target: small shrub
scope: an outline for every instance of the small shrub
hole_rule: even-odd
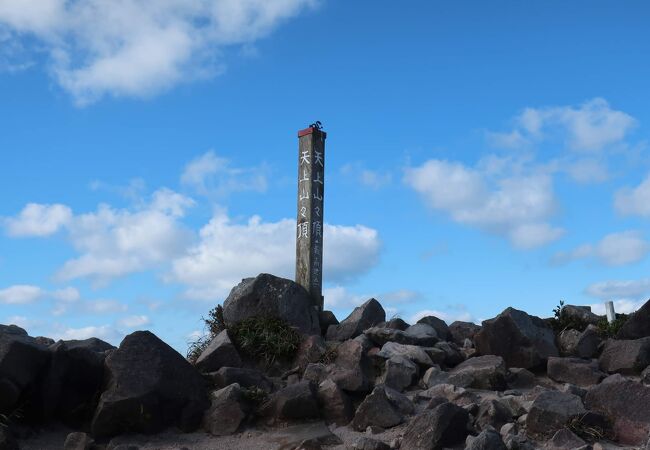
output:
[[[572,418],[567,425],[567,428],[575,434],[586,441],[591,442],[596,442],[605,439],[613,439],[614,437],[610,427],[608,423],[606,428],[595,425],[589,425],[584,422],[586,415],[578,416]]]
[[[288,360],[294,356],[300,345],[301,340],[300,335],[295,329],[279,318],[258,316],[243,320],[229,329],[229,333],[236,346],[245,354],[259,361],[263,361],[269,365],[278,360]]]
[[[579,331],[584,331],[589,324],[586,322],[580,319],[572,317],[568,317],[567,315],[563,314],[564,302],[563,300],[560,300],[559,305],[553,309],[554,315],[549,321],[553,329],[557,334],[567,329],[575,329]]]
[[[606,338],[611,338],[615,336],[621,328],[626,322],[629,316],[626,314],[616,314],[616,319],[611,323],[608,322],[606,318],[602,318],[598,323],[597,326],[601,335]]]
[[[186,354],[186,358],[190,363],[194,364],[201,354],[207,347],[212,339],[212,336],[208,335],[203,336],[199,337],[194,341],[188,342],[188,349]]]
[[[204,323],[204,330],[207,330],[207,334],[199,337],[196,340],[188,342],[188,349],[186,355],[186,359],[193,364],[194,364],[200,355],[207,347],[212,340],[222,331],[226,329],[225,322],[223,316],[223,306],[218,305],[208,312],[208,318],[202,317],[201,319]]]

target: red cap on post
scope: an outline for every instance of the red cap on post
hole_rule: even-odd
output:
[[[323,137],[326,137],[326,132],[322,131],[315,127],[308,127],[308,128],[298,131],[298,137],[301,137],[310,134],[314,133],[315,131],[319,132],[323,134]]]

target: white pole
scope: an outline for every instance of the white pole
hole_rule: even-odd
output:
[[[616,318],[613,301],[608,301],[605,303],[607,319],[610,324],[616,320]]]

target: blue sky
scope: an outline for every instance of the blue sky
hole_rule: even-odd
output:
[[[649,296],[650,139],[650,6],[645,2],[586,1],[564,2],[467,1],[357,2],[326,0],[191,0],[111,2],[107,0],[6,0],[0,8],[0,323],[18,323],[32,334],[74,339],[95,335],[115,343],[134,329],[149,328],[182,352],[191,335],[201,331],[201,319],[241,278],[267,272],[293,277],[297,130],[320,119],[328,132],[325,254],[325,303],[341,317],[372,295],[392,314],[411,321],[430,310],[449,321],[487,319],[510,305],[546,317],[558,302],[600,305],[606,299],[616,300],[618,311],[631,311]]]

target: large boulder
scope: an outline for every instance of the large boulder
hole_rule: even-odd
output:
[[[466,443],[465,450],[507,450],[507,448],[498,432],[493,429],[486,429],[477,436],[475,437],[468,437]]]
[[[351,339],[359,335],[365,330],[378,324],[385,321],[385,311],[379,302],[374,299],[370,299],[360,306],[356,307],[351,314],[338,325],[332,325],[328,328],[327,335],[327,340],[340,341]]]
[[[574,356],[582,358],[593,358],[597,353],[602,341],[598,328],[590,324],[583,332],[573,329],[563,330],[558,336],[558,345],[562,354],[568,356]]]
[[[333,380],[327,379],[319,384],[317,395],[322,409],[322,413],[325,420],[341,425],[345,425],[349,423],[352,418],[354,413],[352,403],[350,398]]]
[[[421,413],[414,417],[405,432],[401,448],[412,450],[439,450],[445,447],[451,447],[464,441],[468,433],[467,428],[469,417],[469,413],[464,409],[452,403],[446,402],[437,406],[432,410]]]
[[[552,437],[558,430],[563,428],[574,418],[583,415],[586,411],[582,401],[578,396],[557,391],[546,391],[539,394],[533,403],[527,415],[526,420],[527,433],[534,437],[547,439]]]
[[[379,382],[399,391],[402,391],[413,383],[419,374],[419,370],[417,365],[409,359],[399,356],[394,356],[387,360],[386,359],[384,372],[380,378]]]
[[[337,346],[336,353],[336,358],[334,364],[327,365],[327,371],[331,379],[340,387],[344,390],[349,392],[362,393],[368,392],[371,388],[372,368],[371,363],[367,355],[363,344],[357,340],[349,340]]]
[[[241,358],[235,346],[230,338],[227,330],[223,330],[214,338],[196,360],[195,365],[200,372],[213,372],[218,370],[222,367],[239,367],[243,364]]]
[[[457,345],[462,346],[464,345],[466,338],[473,342],[474,336],[481,330],[481,326],[471,322],[455,321],[448,327],[451,338]]]
[[[629,317],[623,326],[622,326],[617,334],[617,339],[623,339],[632,340],[650,336],[650,299],[645,304]]]
[[[248,410],[243,398],[241,387],[236,383],[211,393],[211,406],[205,413],[203,420],[203,426],[206,431],[213,435],[218,436],[230,435],[236,432],[242,422],[246,417]]]
[[[320,412],[316,390],[314,384],[308,381],[303,381],[289,385],[271,395],[264,404],[260,407],[260,413],[264,416],[270,417],[277,420],[288,420],[311,419],[320,417]]]
[[[599,359],[600,368],[609,373],[638,374],[650,364],[650,337],[633,340],[621,340],[609,339],[606,343]]]
[[[475,424],[478,429],[482,430],[486,430],[490,427],[497,429],[501,429],[502,426],[513,421],[513,415],[511,409],[504,403],[495,399],[485,399],[480,403],[476,416]]]
[[[104,366],[107,351],[115,348],[111,345],[94,337],[86,340],[74,341],[59,341],[49,348],[52,354],[50,362],[41,385],[43,402],[42,409],[44,418],[56,418],[73,427],[79,427],[85,425],[92,417],[95,410],[103,382]]]
[[[431,325],[424,323],[417,323],[409,327],[404,331],[405,334],[413,339],[413,345],[425,346],[429,347],[435,345],[439,340],[437,332]]]
[[[469,387],[478,389],[499,390],[504,390],[506,387],[506,367],[503,357],[492,355],[486,355],[468,359],[455,367],[448,372],[449,378],[449,383],[462,387]]]
[[[22,394],[27,388],[31,388],[39,375],[46,368],[50,358],[50,353],[46,347],[40,344],[33,338],[28,336],[25,330],[14,325],[2,325],[0,329],[0,413],[11,412]]]
[[[392,342],[387,342],[376,355],[383,358],[389,359],[395,356],[399,356],[407,358],[415,363],[429,368],[433,363],[431,359],[424,349],[418,346],[410,345],[404,345]]]
[[[623,377],[617,374],[607,378],[600,384],[589,389],[585,399],[586,408],[603,414],[611,421],[614,433],[618,438],[619,442],[628,445],[645,445],[650,431],[650,387]]]
[[[351,426],[358,431],[363,431],[369,426],[378,426],[384,428],[390,428],[400,424],[404,421],[404,414],[399,410],[399,406],[391,401],[383,385],[378,385],[364,400],[359,406],[351,423]]]
[[[445,321],[434,316],[426,316],[418,320],[417,324],[425,324],[430,326],[435,329],[436,334],[440,339],[445,340],[449,340],[451,336],[449,328]]]
[[[548,377],[557,382],[564,383],[570,383],[574,385],[585,387],[591,386],[599,383],[606,375],[599,370],[598,363],[595,361],[576,358],[549,357],[548,361],[547,370]]]
[[[223,304],[223,316],[227,326],[231,326],[247,318],[259,316],[280,318],[303,333],[308,335],[321,334],[318,312],[313,306],[313,301],[309,293],[300,285],[293,281],[268,274],[261,274],[254,278],[247,278],[233,288]]]
[[[476,334],[474,338],[478,352],[483,355],[498,355],[503,357],[508,367],[532,368],[543,366],[549,356],[559,356],[553,331],[542,319],[513,308],[508,308],[493,319],[483,321],[481,330]]]
[[[582,324],[580,331],[582,331],[588,324],[597,325],[601,318],[601,317],[591,312],[591,306],[584,306],[566,305],[562,307],[560,314],[563,319],[571,321],[576,324]]]
[[[111,353],[105,360],[107,380],[107,388],[102,394],[92,422],[92,433],[96,436],[113,436],[127,431],[149,433],[154,433],[174,424],[184,431],[194,430],[200,425],[204,411],[209,406],[204,379],[185,358],[149,331],[137,331],[125,337],[119,348]]]

